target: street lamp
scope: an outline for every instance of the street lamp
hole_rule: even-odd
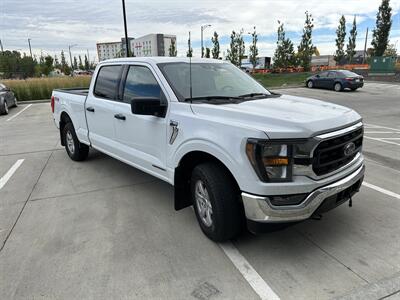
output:
[[[202,59],[204,55],[203,42],[203,32],[205,28],[211,27],[211,25],[209,24],[205,25],[202,25],[201,28],[201,55]]]
[[[74,67],[73,66],[71,51],[71,48],[77,46],[77,44],[72,44],[74,45],[69,45],[68,48],[69,48],[69,52],[71,67],[71,72],[72,70],[71,75],[73,76]]]

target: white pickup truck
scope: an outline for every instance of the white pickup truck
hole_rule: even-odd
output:
[[[55,124],[59,128],[61,141],[71,159],[80,161],[86,158],[91,147],[165,181],[174,186],[176,211],[192,205],[203,233],[214,241],[224,241],[237,235],[245,225],[253,232],[263,231],[265,224],[296,222],[317,216],[349,200],[360,188],[364,175],[364,165],[361,151],[363,139],[363,126],[361,116],[353,110],[342,106],[316,100],[272,93],[267,90],[247,74],[229,63],[219,60],[157,57],[133,58],[107,60],[98,64],[89,89],[53,90],[51,103]]]

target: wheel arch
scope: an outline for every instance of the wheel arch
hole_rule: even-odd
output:
[[[239,185],[229,167],[219,158],[215,155],[203,150],[193,150],[184,154],[180,159],[175,169],[174,176],[174,196],[175,200],[174,202],[175,210],[179,210],[192,205],[191,197],[190,192],[190,181],[192,172],[194,168],[198,165],[202,163],[209,162],[213,162],[218,165],[225,170],[235,184],[238,190],[240,190]]]
[[[64,128],[66,124],[70,122],[73,124],[72,118],[69,116],[68,112],[66,112],[65,110],[61,112],[59,120],[59,124],[60,140],[62,146],[65,146],[65,141],[64,141],[62,133]]]

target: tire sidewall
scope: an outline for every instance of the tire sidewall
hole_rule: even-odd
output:
[[[4,101],[3,108],[3,113],[6,115],[8,115],[9,111],[8,105],[6,101]]]
[[[63,142],[65,146],[66,151],[69,157],[74,160],[78,160],[79,156],[78,154],[79,148],[79,144],[80,144],[75,133],[74,127],[72,123],[67,123],[63,129]],[[74,143],[74,153],[71,153],[68,147],[66,137],[68,132],[70,132],[72,136]]]
[[[337,81],[334,85],[334,89],[336,92],[340,92],[342,89],[342,84],[338,82]],[[340,88],[338,89],[335,88],[338,86],[340,86]]]
[[[208,236],[211,237],[217,235],[217,228],[219,228],[219,221],[216,217],[217,208],[216,205],[215,196],[209,183],[207,176],[197,169],[195,169],[192,176],[190,188],[192,197],[192,201],[195,214],[202,231]],[[199,214],[198,209],[198,205],[195,196],[195,185],[198,180],[201,180],[204,184],[209,196],[209,200],[211,204],[213,212],[212,219],[212,225],[208,227],[203,222]]]
[[[309,88],[313,88],[314,86],[312,79],[311,81],[310,79],[307,83],[307,87]]]

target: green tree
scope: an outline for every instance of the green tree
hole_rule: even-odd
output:
[[[205,58],[210,58],[210,52],[211,54],[210,48],[206,47],[205,52]]]
[[[335,61],[340,65],[343,61],[344,56],[345,58],[344,45],[346,33],[346,21],[344,15],[342,15],[340,19],[338,27],[336,31],[337,36],[336,41],[336,46],[337,48],[334,57]]]
[[[252,44],[250,45],[249,52],[249,59],[251,63],[253,66],[253,72],[257,64],[258,58],[258,50],[257,46],[258,36],[256,32],[256,28],[254,25],[254,30],[252,34]]]
[[[84,70],[84,65],[83,64],[81,55],[78,56],[79,62],[78,66],[79,70]]]
[[[277,36],[278,34],[277,41],[277,46],[275,50],[274,57],[273,59],[275,68],[285,68],[297,65],[296,64],[296,56],[294,50],[294,46],[291,40],[285,36],[284,24],[278,21],[279,26],[278,27]]]
[[[65,55],[63,50],[62,49],[60,58],[61,68],[61,72],[65,74],[66,75],[70,75],[71,71],[71,70],[66,61]]]
[[[73,69],[76,70],[78,69],[78,64],[76,56],[74,56],[73,59]]]
[[[389,36],[392,23],[391,17],[391,13],[392,9],[389,4],[389,0],[383,0],[379,8],[376,19],[376,27],[373,31],[373,38],[371,44],[373,47],[373,56],[382,56],[387,48],[389,41]]]
[[[237,66],[241,66],[241,61],[244,55],[245,51],[245,46],[243,38],[243,29],[238,33],[234,31],[233,30],[231,36],[230,49],[228,49],[227,59],[233,64]]]
[[[218,35],[216,31],[215,31],[213,36],[211,40],[213,44],[212,53],[212,58],[217,59],[219,58],[220,52],[220,47]]]
[[[355,49],[356,47],[357,28],[356,20],[356,16],[354,16],[353,24],[351,29],[346,51],[346,56],[349,63],[352,63],[353,58],[356,53]]]
[[[175,57],[177,56],[176,43],[175,39],[173,38],[172,37],[171,42],[169,49],[169,56],[171,57]]]
[[[85,53],[84,60],[84,67],[87,72],[90,68],[90,67],[87,55]]]
[[[384,56],[397,57],[397,50],[394,44],[389,44],[391,45],[388,45],[384,53]]]
[[[55,55],[54,58],[54,67],[57,69],[61,69],[61,65],[58,59],[57,55]]]
[[[298,47],[298,52],[297,56],[300,64],[304,69],[305,71],[309,71],[311,67],[311,59],[312,55],[315,51],[315,47],[312,43],[312,31],[314,26],[313,23],[314,19],[313,21],[312,15],[308,13],[308,11],[305,12],[306,17],[305,24],[304,23],[302,38],[299,46]]]

